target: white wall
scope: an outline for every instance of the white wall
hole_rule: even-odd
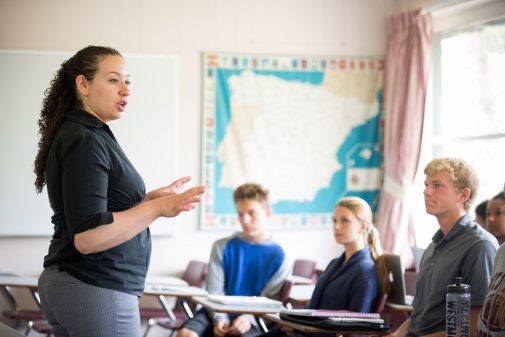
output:
[[[0,48],[40,50],[77,50],[89,44],[109,45],[123,52],[176,54],[180,59],[179,125],[177,169],[180,175],[191,175],[198,183],[200,172],[201,75],[200,56],[202,51],[216,51],[246,53],[338,55],[382,55],[385,49],[385,36],[384,19],[393,12],[393,0],[137,0],[90,0],[86,1],[66,0],[0,0]],[[173,237],[154,238],[151,271],[152,275],[169,274],[181,271],[190,259],[207,260],[211,244],[216,239],[230,233],[211,233],[198,231],[198,213],[194,212],[181,216]],[[0,271],[8,271],[29,276],[37,275],[42,269],[42,257],[46,254],[49,238],[0,238]],[[316,260],[321,268],[343,250],[335,244],[331,229],[308,231],[279,231],[274,233],[292,258],[303,257]],[[20,214],[30,210],[20,205]]]

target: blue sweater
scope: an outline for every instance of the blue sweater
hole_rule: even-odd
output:
[[[270,239],[260,243],[252,243],[246,240],[242,233],[237,233],[231,236],[221,239],[215,242],[212,248],[206,285],[210,294],[229,295],[262,296],[277,298],[284,281],[291,272],[291,265],[280,245]],[[214,320],[225,317],[227,314],[213,313]]]

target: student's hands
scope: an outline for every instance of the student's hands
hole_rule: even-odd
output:
[[[145,196],[144,200],[147,201],[157,199],[157,198],[165,196],[179,192],[183,187],[185,183],[189,182],[192,178],[188,176],[186,176],[176,180],[169,185],[165,186],[149,192]]]
[[[241,315],[236,318],[232,323],[228,330],[227,336],[241,336],[248,332],[251,328],[251,324],[249,320],[243,315]]]
[[[229,329],[227,320],[223,319],[216,322],[215,321],[213,331],[215,337],[225,337],[228,332]]]
[[[195,208],[195,204],[201,201],[199,196],[205,192],[206,187],[203,186],[193,187],[194,188],[189,189],[182,193],[173,193],[167,196],[160,197],[153,201],[158,206],[159,216],[168,217],[174,217],[178,215],[184,211],[188,211]]]
[[[280,330],[286,335],[290,336],[291,335],[294,333],[294,329],[290,327],[286,326],[280,326]]]

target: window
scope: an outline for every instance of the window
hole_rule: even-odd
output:
[[[475,168],[479,177],[480,187],[471,212],[474,216],[474,207],[484,200],[490,198],[502,190],[505,180],[505,19],[461,30],[434,34],[434,58],[431,96],[427,103],[427,115],[425,135],[428,139],[425,145],[424,153],[415,183],[415,195],[414,224],[417,245],[421,247],[427,246],[437,227],[433,217],[427,218],[422,206],[423,168],[431,158],[446,156],[463,158]]]

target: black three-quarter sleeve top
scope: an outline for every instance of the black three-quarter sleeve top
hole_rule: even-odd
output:
[[[143,231],[128,241],[106,251],[84,255],[78,252],[74,246],[73,241],[76,234],[113,222],[113,212],[126,210],[142,202],[145,195],[145,186],[141,177],[127,158],[107,125],[87,112],[78,109],[67,112],[49,150],[46,167],[46,182],[50,204],[53,210],[52,222],[54,226],[54,234],[51,241],[48,254],[44,260],[44,267],[54,265],[61,271],[65,271],[83,282],[96,286],[115,290],[139,296],[143,293],[145,278],[147,273],[151,251],[151,243],[149,229]]]

